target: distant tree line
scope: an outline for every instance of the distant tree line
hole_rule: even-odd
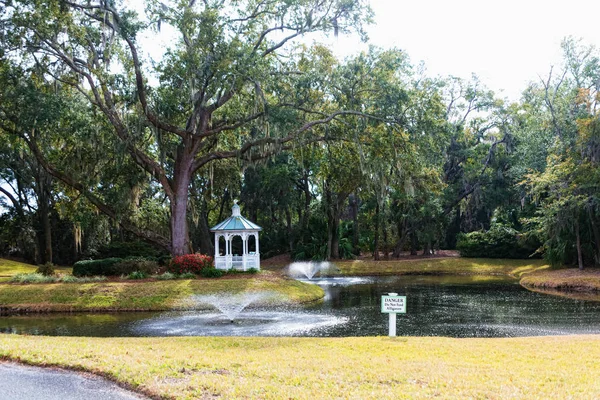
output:
[[[0,253],[36,261],[69,264],[81,258],[169,253],[213,252],[211,226],[229,216],[233,200],[239,198],[243,214],[263,227],[260,247],[263,258],[287,252],[297,259],[351,258],[369,252],[376,260],[397,257],[403,252],[431,254],[440,249],[462,248],[467,253],[493,246],[501,257],[506,247],[509,256],[542,256],[555,264],[600,265],[600,134],[599,111],[600,67],[598,50],[568,37],[563,43],[563,66],[549,69],[549,74],[525,88],[520,102],[509,104],[497,97],[475,77],[469,80],[452,77],[431,78],[402,51],[375,48],[339,61],[325,45],[305,45],[296,40],[311,33],[340,34],[361,30],[370,20],[370,9],[362,1],[242,1],[226,7],[219,2],[148,2],[145,19],[109,1],[0,1],[0,201],[4,211],[0,216]],[[159,36],[167,23],[178,35],[160,61],[150,61],[138,41],[150,31]]]

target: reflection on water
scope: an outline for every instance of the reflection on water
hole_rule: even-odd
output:
[[[326,292],[325,300],[312,305],[290,309],[275,309],[255,308],[243,312],[233,324],[221,315],[214,312],[135,313],[14,316],[0,318],[0,332],[54,335],[101,336],[171,336],[176,335],[229,336],[367,336],[387,334],[387,315],[380,314],[380,299],[383,294],[394,292],[407,296],[407,314],[398,315],[397,335],[414,336],[497,337],[600,333],[600,302],[568,299],[527,291],[514,282],[500,277],[485,278],[464,276],[405,276],[401,277],[357,277],[316,279],[310,282],[320,285]]]

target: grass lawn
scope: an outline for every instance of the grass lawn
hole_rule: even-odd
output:
[[[93,338],[24,336],[0,334],[0,358],[14,360],[31,364],[60,366],[99,374],[157,398],[190,399],[412,399],[437,397],[442,398],[530,399],[565,398],[590,399],[600,398],[600,336],[576,336],[488,339],[416,338],[412,337],[391,339],[383,337],[357,338],[215,338],[211,337],[173,338]]]
[[[538,271],[533,274],[529,274],[521,279],[521,284],[528,288],[545,289],[600,292],[600,269],[595,268],[580,270],[576,268],[568,268],[570,269],[550,270]]]
[[[17,274],[24,273],[33,273],[37,270],[37,266],[0,258],[0,282],[7,281],[13,276]],[[72,268],[66,267],[56,267],[57,272],[64,273],[64,274],[71,273]]]
[[[254,275],[236,275],[219,279],[203,279],[159,281],[125,281],[109,282],[29,284],[0,283],[0,311],[99,311],[156,310],[187,309],[194,306],[189,297],[194,294],[210,294],[219,292],[236,293],[247,291],[269,291],[281,295],[280,303],[298,303],[312,301],[322,298],[324,294],[321,288],[294,280],[284,278],[272,272],[264,271]],[[12,274],[34,272],[36,267],[0,259],[0,275],[5,275],[7,280]],[[66,273],[71,271],[64,269],[60,272]]]
[[[304,302],[316,300],[323,296],[323,291],[318,287],[282,277],[279,273],[271,271],[263,271],[255,276],[231,276],[226,278],[164,281],[110,281],[106,282],[29,284],[0,283],[0,309],[7,311],[105,311],[186,309],[192,307],[188,297],[194,294],[210,294],[220,292],[236,293],[246,291],[266,290],[278,293],[283,296],[282,302]],[[546,264],[540,260],[523,260],[467,259],[449,258],[385,261],[343,261],[334,263],[342,275],[400,275],[405,274],[458,275],[480,277],[484,280],[507,276],[517,278],[524,273],[547,268]],[[37,267],[6,260],[0,260],[0,274],[6,281],[14,274],[34,271]],[[70,269],[62,269],[61,273],[69,273]]]
[[[486,259],[451,257],[447,258],[432,258],[385,261],[364,261],[360,260],[335,262],[335,266],[339,269],[341,274],[346,275],[447,275],[505,275],[518,278],[527,273],[548,268],[547,263],[542,260]]]

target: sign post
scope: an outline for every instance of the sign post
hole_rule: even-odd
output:
[[[406,296],[400,296],[396,293],[388,293],[388,296],[382,296],[381,311],[383,313],[389,313],[389,332],[388,336],[392,337],[396,337],[396,313],[406,313]]]

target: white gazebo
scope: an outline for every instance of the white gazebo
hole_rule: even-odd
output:
[[[227,270],[232,269],[245,271],[252,268],[260,270],[260,258],[258,232],[263,229],[240,215],[240,208],[235,199],[231,217],[230,217],[215,226],[210,230],[215,233],[215,267],[218,269]],[[241,238],[241,254],[233,254],[233,240],[236,236]],[[222,236],[225,241],[225,248],[220,250],[219,241]],[[249,241],[253,236],[254,240],[254,251],[250,251]]]

